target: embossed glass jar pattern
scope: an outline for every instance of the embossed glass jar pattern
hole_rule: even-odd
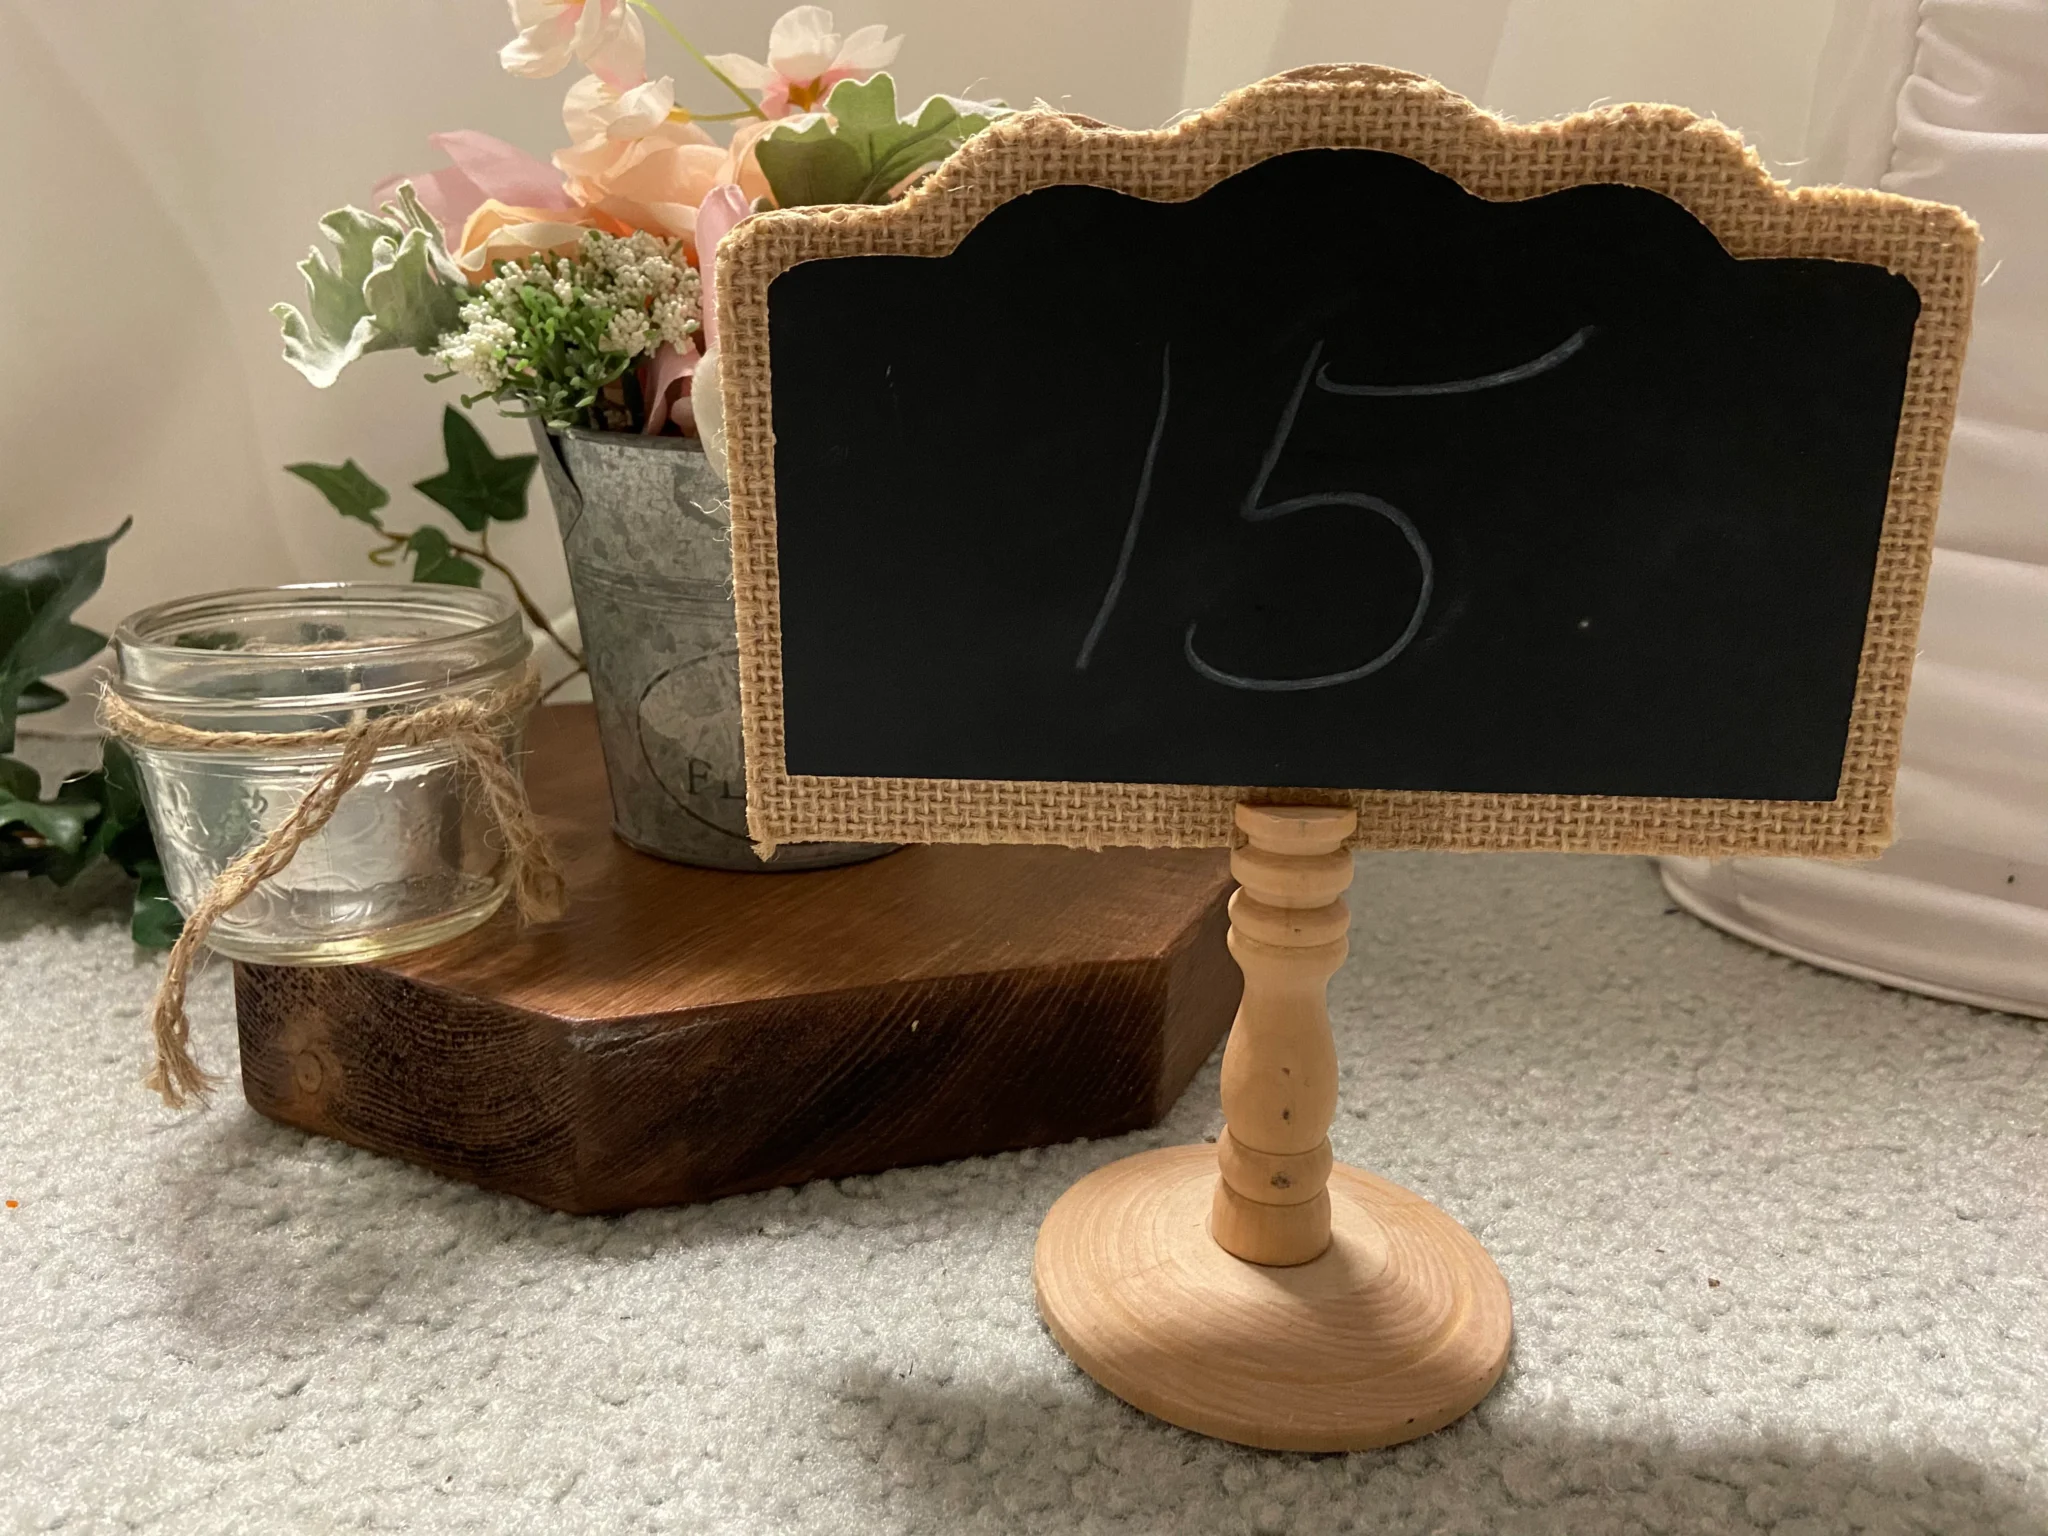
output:
[[[387,713],[501,689],[521,677],[532,645],[513,604],[495,594],[457,587],[363,583],[237,591],[184,599],[135,614],[113,636],[122,696],[149,713],[202,730],[277,733],[332,730]],[[385,750],[342,800],[332,820],[299,849],[291,862],[220,919],[209,947],[232,958],[277,964],[342,964],[404,952],[448,939],[485,921],[504,899],[510,882],[501,840],[452,748],[430,745]],[[137,745],[136,755],[170,892],[188,912],[224,868],[282,820],[339,754],[336,748],[189,752]]]

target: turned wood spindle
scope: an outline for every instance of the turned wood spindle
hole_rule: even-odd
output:
[[[1068,1356],[1123,1400],[1179,1426],[1246,1444],[1295,1451],[1362,1450],[1406,1441],[1452,1422],[1484,1397],[1503,1372],[1513,1330],[1508,1288],[1482,1246],[1441,1209],[1365,1171],[1332,1162],[1328,1134],[1337,1101],[1337,1063],[1326,1003],[1327,983],[1346,957],[1354,811],[1337,807],[1239,805],[1234,818],[1247,843],[1233,852],[1229,945],[1243,976],[1242,998],[1223,1061],[1221,1094],[1227,1125],[1216,1144],[1151,1149],[1100,1168],[1062,1195],[1042,1224],[1033,1267],[1041,1315]]]
[[[1226,1123],[1217,1143],[1219,1172],[1210,1227],[1216,1243],[1242,1260],[1275,1267],[1305,1264],[1325,1252],[1331,1239],[1329,1127],[1337,1104],[1337,1060],[1326,1003],[1327,984],[1348,953],[1349,910],[1341,896],[1353,879],[1352,854],[1341,845],[1356,827],[1356,813],[1349,808],[1239,805],[1235,820],[1248,841],[1232,853],[1232,872],[1241,885],[1230,901],[1229,946],[1243,973],[1244,990],[1223,1060],[1221,1094]]]

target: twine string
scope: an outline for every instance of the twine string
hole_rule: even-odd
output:
[[[517,914],[522,923],[549,921],[567,906],[564,879],[499,737],[540,698],[539,676],[530,669],[517,684],[503,690],[444,701],[331,729],[290,732],[211,731],[153,714],[108,689],[101,690],[100,721],[107,730],[134,745],[177,751],[223,752],[336,750],[339,754],[296,804],[257,844],[228,863],[184,921],[151,1010],[155,1065],[143,1081],[173,1109],[209,1095],[217,1080],[191,1056],[185,1000],[191,970],[214,925],[265,881],[287,868],[300,848],[330,822],[346,795],[386,749],[432,745],[448,747],[481,792],[486,810],[503,837]]]

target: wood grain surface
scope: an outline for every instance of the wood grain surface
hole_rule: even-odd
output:
[[[566,865],[573,904],[561,922],[519,934],[507,914],[451,944],[374,965],[301,969],[237,965],[236,990],[246,1098],[270,1117],[572,1212],[621,1210],[1132,1129],[1158,1121],[1220,1038],[1237,1004],[1241,980],[1223,945],[1231,877],[1223,852],[948,846],[910,848],[863,866],[806,873],[726,873],[673,866],[632,851],[613,838],[593,716],[585,705],[536,712],[528,783]]]
[[[1147,1413],[1199,1433],[1267,1449],[1324,1452],[1372,1449],[1416,1438],[1454,1422],[1487,1395],[1504,1369],[1513,1333],[1507,1286],[1485,1249],[1453,1219],[1421,1197],[1364,1171],[1337,1164],[1328,1179],[1332,1234],[1324,1250],[1309,1262],[1280,1267],[1241,1261],[1212,1238],[1208,1221],[1217,1174],[1216,1149],[1195,1145],[1152,1150],[1099,1168],[1056,1201],[1040,1231],[1033,1268],[1041,1314],[1062,1349],[1103,1386]]]

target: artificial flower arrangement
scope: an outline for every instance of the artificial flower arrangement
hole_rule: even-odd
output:
[[[517,35],[500,50],[500,64],[515,76],[550,78],[576,62],[585,70],[563,99],[567,144],[546,163],[495,137],[468,129],[431,136],[449,166],[385,181],[371,194],[377,213],[346,205],[320,221],[332,252],[315,249],[300,266],[307,288],[306,311],[279,303],[286,360],[322,389],[363,354],[407,347],[435,362],[428,379],[463,378],[465,409],[485,399],[547,426],[698,438],[718,475],[724,472],[713,258],[724,233],[765,207],[890,201],[1007,108],[935,95],[905,119],[887,72],[902,42],[874,24],[841,37],[828,10],[808,5],[789,10],[772,27],[765,60],[703,53],[649,0],[508,0]],[[381,539],[367,553],[380,568],[409,562],[413,580],[478,586],[492,569],[572,667],[557,688],[584,671],[584,654],[559,632],[488,543],[493,523],[524,518],[536,455],[495,456],[461,411],[449,406],[442,421],[448,468],[414,486],[462,526],[455,538],[434,524],[395,530],[380,515],[391,495],[354,462],[285,466]],[[679,105],[673,76],[648,77],[643,14],[654,19],[737,105],[702,113]]]
[[[474,130],[434,135],[450,166],[385,182],[370,198],[378,212],[345,206],[320,221],[332,251],[305,260],[306,310],[278,304],[287,360],[319,388],[364,354],[407,347],[476,386],[463,405],[486,399],[551,426],[698,436],[721,468],[713,253],[724,232],[762,208],[890,201],[1006,108],[936,95],[901,118],[888,65],[901,43],[876,25],[840,37],[827,10],[801,5],[774,24],[765,62],[734,54],[704,56],[649,0],[508,0],[517,33],[499,54],[515,75],[549,78],[577,61],[588,72],[568,90],[562,112],[570,143],[547,162]],[[13,756],[17,718],[66,701],[49,679],[98,655],[106,640],[71,617],[97,588],[113,535],[0,566],[0,870],[63,883],[110,863],[135,881],[132,929],[139,944],[167,948],[182,920],[167,891],[133,760],[110,738],[101,768],[69,777],[46,796],[37,770]],[[340,512],[376,530],[375,564],[410,560],[415,581],[479,585],[488,566],[506,580],[532,622],[580,666],[581,656],[559,636],[488,542],[491,524],[523,517],[535,456],[495,456],[464,414],[444,411],[447,470],[415,485],[471,536],[467,543],[432,525],[392,530],[380,515],[390,495],[354,463],[288,465]],[[738,105],[701,114],[678,105],[673,77],[648,78],[642,13],[657,22]],[[722,143],[704,125],[725,125]]]
[[[576,61],[587,71],[567,92],[562,113],[570,143],[545,163],[490,135],[466,130],[433,136],[451,166],[388,181],[372,196],[379,213],[347,206],[321,220],[334,254],[313,253],[301,266],[309,291],[306,311],[279,304],[287,360],[322,388],[362,354],[407,346],[475,386],[464,405],[486,398],[552,426],[701,436],[716,461],[721,446],[713,254],[721,236],[755,211],[776,206],[888,202],[1005,109],[936,95],[902,118],[887,66],[902,42],[877,24],[840,36],[828,10],[800,5],[775,22],[764,62],[738,54],[704,55],[648,0],[508,0],[518,34],[500,52],[502,67],[522,77],[551,77]],[[643,14],[657,22],[737,105],[698,112],[679,105],[673,76],[648,77]]]

